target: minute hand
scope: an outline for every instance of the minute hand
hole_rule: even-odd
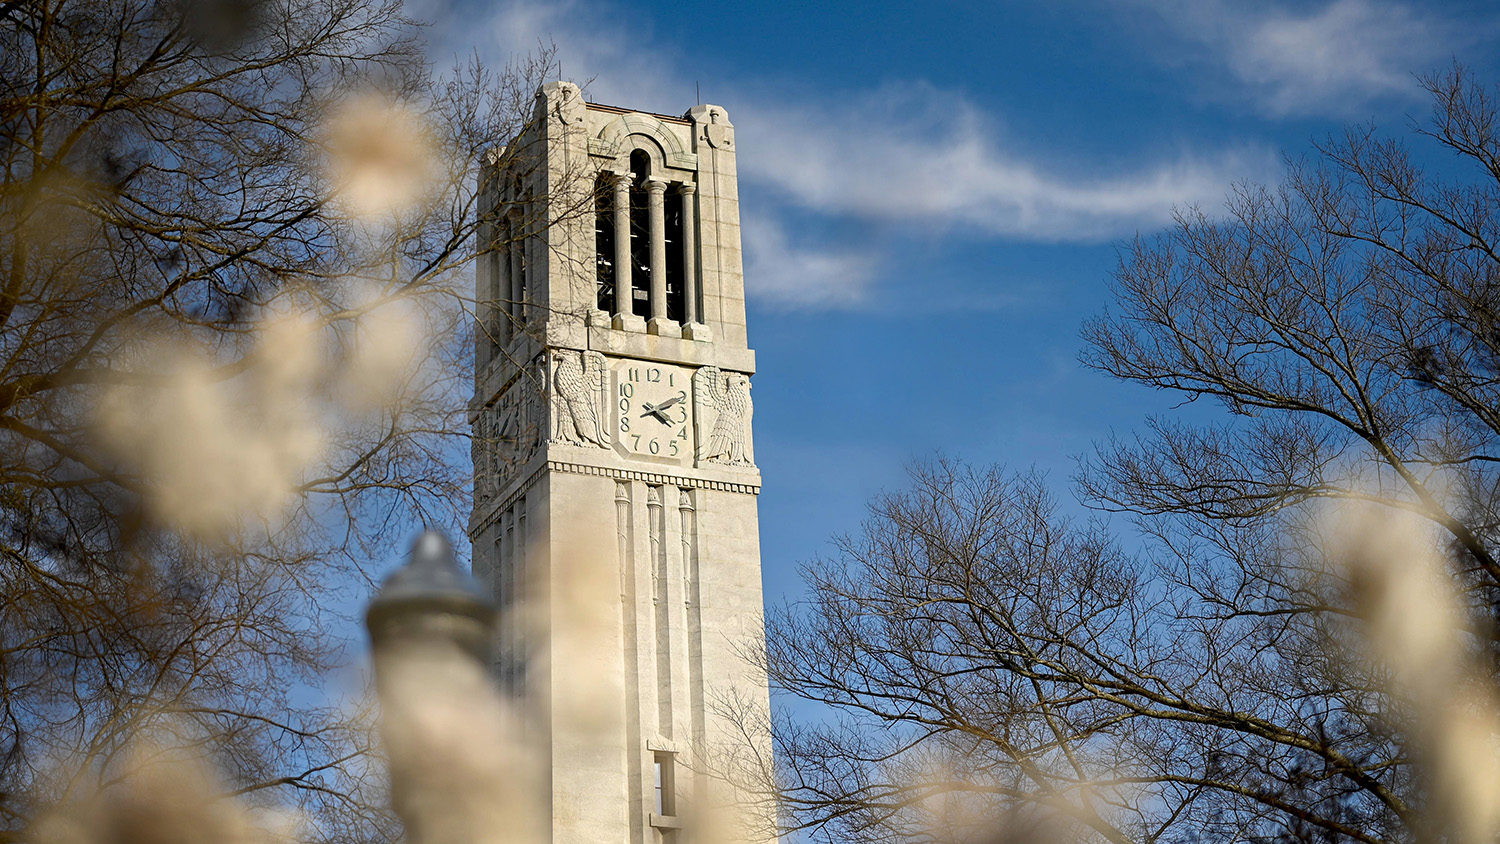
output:
[[[644,418],[648,416],[652,416],[664,424],[671,425],[670,421],[661,410],[666,404],[654,406],[643,402],[642,406],[644,411],[639,418]]]

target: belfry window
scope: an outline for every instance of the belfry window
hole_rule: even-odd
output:
[[[508,246],[510,258],[511,287],[505,309],[508,315],[512,333],[516,332],[527,321],[526,304],[529,294],[529,283],[527,261],[527,248],[531,238],[525,233],[529,222],[525,216],[526,204],[523,199],[521,178],[517,175],[513,179],[511,200],[513,204],[511,231],[511,239]]]
[[[646,149],[632,150],[624,169],[601,172],[595,180],[595,304],[598,309],[614,315],[613,325],[641,331],[641,322],[649,333],[683,336],[675,326],[698,324],[695,241],[696,185],[691,179],[669,181]],[[666,175],[684,175],[667,170]]]
[[[666,284],[666,312],[669,320],[678,323],[684,322],[684,259],[682,243],[684,220],[684,196],[676,191],[664,194],[664,236],[666,248],[665,262]]]
[[[644,150],[636,150],[630,156],[630,232],[632,275],[631,308],[633,314],[643,318],[651,317],[650,292],[651,277],[649,199],[645,183],[650,174],[650,158]]]
[[[606,311],[614,310],[614,294],[617,277],[615,270],[615,258],[616,254],[612,180],[602,173],[596,182],[595,202],[596,268],[597,308]]]

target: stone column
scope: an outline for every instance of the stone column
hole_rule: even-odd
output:
[[[648,178],[645,183],[649,194],[650,280],[650,318],[647,324],[647,333],[670,336],[680,336],[680,331],[667,319],[666,294],[666,263],[664,193],[668,182],[657,178]]]
[[[630,174],[626,172],[617,174],[614,181],[614,267],[615,273],[613,314],[629,314],[632,310],[631,296],[633,291],[630,239]]]
[[[690,182],[684,182],[680,187],[682,202],[682,232],[684,301],[683,320],[683,334],[691,340],[694,335],[691,326],[698,322],[696,310],[698,286],[696,260],[696,185]]]
[[[645,328],[645,320],[633,314],[633,261],[631,247],[631,224],[630,190],[632,175],[627,169],[616,173],[614,185],[615,272],[615,287],[614,312],[612,323],[613,329],[643,332]]]

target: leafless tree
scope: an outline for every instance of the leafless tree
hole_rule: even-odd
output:
[[[528,173],[527,149],[505,144],[539,119],[532,96],[557,71],[550,52],[496,73],[473,63],[438,77],[424,64],[417,28],[395,0],[3,0],[0,4],[0,547],[0,840],[28,840],[41,807],[116,781],[132,738],[147,735],[204,748],[224,772],[226,787],[252,803],[303,811],[315,837],[367,840],[388,833],[362,719],[322,691],[328,669],[350,658],[328,633],[337,606],[357,603],[369,561],[391,556],[388,532],[419,519],[450,526],[466,516],[470,479],[465,458],[474,317],[497,303],[474,301],[469,273],[476,256],[498,246],[476,213],[481,160],[509,159],[509,171]],[[547,179],[532,179],[512,199],[519,238],[560,218],[557,208],[542,218]]]
[[[1424,679],[1401,685],[1391,664],[1352,655],[1377,619],[1369,612],[1391,583],[1363,577],[1356,558],[1381,553],[1377,541],[1340,535],[1340,515],[1360,508],[1411,521],[1457,585],[1463,622],[1455,647],[1478,669],[1465,681],[1492,701],[1496,682],[1497,540],[1500,380],[1500,135],[1496,95],[1460,69],[1423,79],[1434,109],[1406,143],[1359,125],[1319,145],[1314,161],[1293,161],[1280,188],[1237,187],[1223,216],[1185,210],[1170,231],[1123,250],[1110,311],[1086,323],[1084,363],[1105,373],[1180,395],[1191,411],[1149,420],[1141,433],[1102,444],[1081,461],[1077,481],[1084,500],[1139,527],[1126,549],[1099,525],[1062,519],[1039,479],[941,462],[915,470],[911,490],[877,499],[863,531],[809,571],[812,601],[771,621],[769,669],[782,690],[834,709],[821,724],[782,729],[780,785],[790,824],[838,841],[992,840],[1000,829],[1027,836],[1035,823],[1114,842],[1271,839],[1379,842],[1493,840],[1493,823],[1467,817],[1488,810],[1451,795],[1464,777],[1494,787],[1482,774],[1440,770],[1457,757],[1410,705]],[[1491,759],[1499,736],[1489,724],[1466,739]],[[1196,412],[1198,398],[1218,399],[1230,413]],[[1425,682],[1448,689],[1435,665]]]

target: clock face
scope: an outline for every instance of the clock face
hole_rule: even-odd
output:
[[[681,367],[627,359],[618,361],[613,366],[615,399],[615,447],[627,456],[651,458],[668,462],[683,463],[691,459],[691,372]]]

